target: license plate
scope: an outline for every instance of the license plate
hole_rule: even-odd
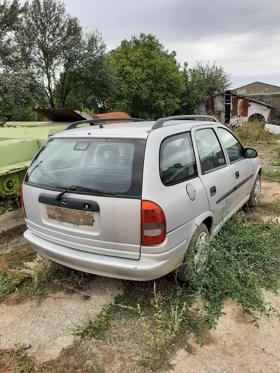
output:
[[[85,226],[93,226],[94,222],[94,213],[90,211],[85,211],[63,208],[64,207],[59,207],[47,205],[47,214],[49,219],[55,220],[60,222],[67,223],[80,226],[82,225]]]

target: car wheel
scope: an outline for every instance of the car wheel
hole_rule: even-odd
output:
[[[189,245],[182,265],[177,269],[175,273],[177,278],[182,281],[186,282],[190,280],[194,274],[202,272],[205,268],[207,264],[208,258],[208,247],[209,233],[208,229],[205,224],[201,224],[196,230],[191,240]]]
[[[258,174],[255,181],[251,192],[249,201],[248,202],[249,207],[255,207],[257,206],[261,196],[261,178],[259,174]]]

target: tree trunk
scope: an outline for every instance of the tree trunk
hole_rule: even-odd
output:
[[[51,107],[52,108],[56,107],[55,106],[53,94],[52,87],[52,82],[51,75],[48,70],[47,72],[46,70],[47,82],[47,87],[49,103]]]

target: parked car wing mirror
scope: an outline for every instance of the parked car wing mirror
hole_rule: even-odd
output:
[[[258,153],[256,149],[252,148],[245,148],[245,157],[248,158],[256,158],[258,155]]]

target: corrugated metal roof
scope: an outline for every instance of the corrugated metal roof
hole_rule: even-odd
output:
[[[246,99],[249,101],[257,103],[261,105],[266,106],[272,108],[276,106],[274,105],[272,105],[262,101],[254,99],[245,95],[242,95],[234,93],[231,90],[231,96],[235,96],[239,98]],[[209,98],[214,97],[220,96],[224,96],[225,93],[223,91],[222,93],[218,93],[212,96],[209,96]]]
[[[37,113],[54,122],[73,122],[85,119],[90,119],[93,117],[89,115],[88,114],[73,110],[65,108],[33,108],[32,110]]]

